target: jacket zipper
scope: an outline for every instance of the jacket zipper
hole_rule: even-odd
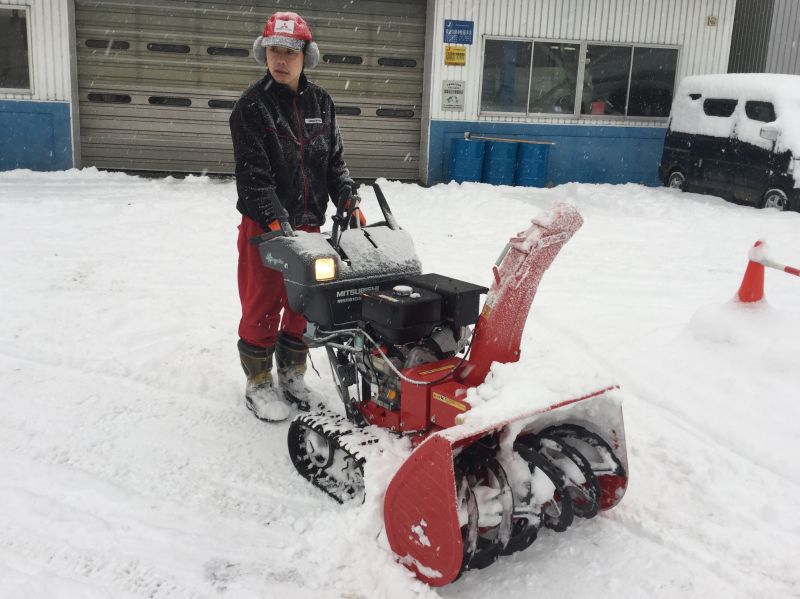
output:
[[[304,206],[303,221],[307,221],[308,205],[307,180],[304,165],[304,138],[301,114],[297,105],[297,99],[296,95],[293,99],[293,108],[295,113],[298,126],[298,134],[300,143],[301,173],[303,184],[303,192]]]

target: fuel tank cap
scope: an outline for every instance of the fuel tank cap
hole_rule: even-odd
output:
[[[411,286],[405,285],[397,285],[393,287],[393,292],[397,295],[405,297],[407,296],[411,296],[413,289]]]

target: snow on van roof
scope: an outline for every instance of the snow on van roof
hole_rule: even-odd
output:
[[[681,82],[678,90],[678,94],[701,93],[707,97],[764,101],[780,103],[785,102],[800,102],[800,76],[796,75],[749,73],[747,74],[727,74],[697,75],[685,77]]]
[[[795,157],[800,158],[800,76],[794,75],[753,73],[755,74],[721,74],[688,76],[681,81],[673,103],[670,125],[671,130],[675,131],[720,137],[734,137],[766,149],[772,149],[772,142],[760,136],[761,129],[766,126],[777,129],[779,133],[775,150],[780,153],[790,150]],[[705,100],[736,100],[737,104],[733,113],[727,117],[707,115],[704,110]],[[775,119],[767,122],[750,118],[747,113],[747,102],[767,102],[774,107]]]

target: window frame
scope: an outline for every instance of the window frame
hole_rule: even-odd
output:
[[[578,118],[593,120],[601,120],[605,119],[618,120],[625,120],[631,118],[640,118],[638,117],[628,117],[627,113],[629,100],[631,79],[633,65],[634,51],[635,44],[631,44],[611,42],[586,42],[581,45],[581,59],[580,63],[581,71],[581,88],[577,91],[576,104],[576,114]],[[586,67],[586,53],[589,45],[594,46],[606,46],[624,48],[629,48],[630,51],[626,90],[626,102],[623,115],[595,115],[590,113],[584,114],[579,111],[581,107],[580,102],[583,97],[583,85]]]
[[[516,116],[514,117],[528,116],[527,110],[529,105],[530,97],[530,80],[532,75],[533,59],[533,50],[534,42],[529,38],[522,38],[509,36],[482,35],[482,56],[479,70],[480,74],[480,82],[478,92],[478,116],[485,114],[491,116]],[[486,42],[488,40],[512,41],[523,43],[531,42],[531,48],[528,78],[528,90],[526,98],[526,112],[487,111],[481,111],[482,90],[484,81],[483,72],[485,62]]]
[[[578,57],[576,79],[576,87],[579,80],[582,87],[584,64],[584,50],[582,42],[569,40],[538,40],[538,43],[551,44],[569,44],[578,46]],[[577,88],[573,105],[573,113],[533,112],[526,111],[525,116],[540,117],[563,118],[569,118],[576,114],[576,109],[579,109],[581,96],[577,92]],[[531,54],[530,69],[528,85],[528,96],[526,106],[530,108],[530,99],[533,70],[533,65],[534,51],[537,41],[533,41],[531,45]]]
[[[33,96],[35,92],[34,85],[33,60],[32,43],[32,28],[31,19],[32,7],[28,4],[0,4],[0,10],[25,10],[26,28],[27,53],[28,65],[28,72],[29,88],[13,88],[0,86],[0,94],[7,95],[20,95]]]
[[[676,45],[658,44],[632,44],[631,64],[629,74],[627,95],[626,102],[625,119],[641,120],[651,122],[668,121],[670,114],[662,117],[632,116],[628,116],[633,69],[635,57],[635,48],[676,50],[676,54],[675,69],[672,82],[672,100],[670,104],[670,113],[671,111],[671,105],[675,98],[678,87],[678,76],[681,54],[681,47]]]
[[[588,122],[602,120],[657,123],[668,121],[669,115],[661,117],[635,116],[627,116],[634,58],[636,48],[651,48],[673,50],[677,52],[674,74],[672,84],[673,101],[677,90],[678,74],[682,50],[681,46],[669,44],[627,43],[607,41],[578,40],[570,38],[557,38],[521,37],[502,35],[482,34],[481,61],[479,66],[480,80],[478,91],[478,118],[489,119],[499,117],[529,118],[560,120],[568,119],[578,122],[584,120]],[[485,62],[487,40],[512,41],[531,44],[526,110],[522,112],[491,111],[482,109],[481,103],[484,79],[483,75]],[[575,100],[572,113],[529,112],[534,48],[537,43],[579,45],[580,51],[576,81]],[[602,115],[580,114],[586,66],[586,53],[589,45],[613,46],[630,48],[630,60],[627,83],[625,115]]]

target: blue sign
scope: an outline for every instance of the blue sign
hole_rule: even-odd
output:
[[[474,21],[445,20],[444,27],[444,43],[449,44],[473,44],[473,37]]]

